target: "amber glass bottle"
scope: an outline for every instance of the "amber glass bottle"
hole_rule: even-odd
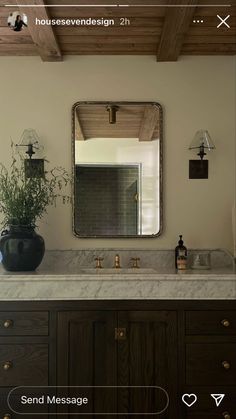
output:
[[[179,236],[180,240],[178,242],[178,246],[176,246],[175,251],[175,268],[178,269],[178,260],[180,260],[182,261],[181,266],[183,267],[179,269],[185,269],[186,269],[187,257],[187,249],[184,245],[184,243],[182,239],[182,235]],[[185,268],[184,267],[185,264]],[[185,260],[185,263],[184,262]]]

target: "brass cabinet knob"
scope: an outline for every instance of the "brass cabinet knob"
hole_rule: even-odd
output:
[[[10,319],[6,319],[8,320],[5,320],[3,324],[4,328],[9,328],[13,326],[13,321]]]
[[[3,369],[6,371],[10,369],[10,367],[11,369],[13,365],[12,364],[10,361],[8,361],[3,364]]]
[[[221,324],[225,327],[229,327],[230,325],[230,323],[228,319],[223,319],[221,322]]]
[[[118,340],[125,340],[126,338],[126,328],[115,328],[115,339]]]
[[[231,417],[229,413],[230,412],[223,412],[222,416],[223,416],[224,419],[231,419]]]
[[[223,360],[222,365],[225,370],[229,370],[231,366],[229,362],[228,361],[224,361]]]
[[[3,417],[3,419],[11,419],[11,415],[7,413],[7,415],[6,413]]]

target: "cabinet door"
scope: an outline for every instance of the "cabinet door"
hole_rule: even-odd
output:
[[[58,317],[58,386],[116,386],[116,364],[117,360],[116,343],[114,335],[114,331],[117,317],[116,313],[107,311],[77,311],[75,312],[59,312]],[[88,406],[80,407],[76,412],[85,413],[91,413],[88,417],[93,417],[92,412],[107,412],[111,413],[116,411],[116,390],[107,388],[99,389],[85,388],[79,392],[89,399]],[[68,408],[63,411],[68,412],[75,412],[73,408]],[[67,392],[72,396],[75,391],[71,388]],[[81,418],[81,415],[73,415],[73,418]]]
[[[129,311],[125,312],[119,312],[118,319],[119,328],[124,329],[118,342],[118,386],[146,386],[142,389],[121,388],[118,392],[118,411],[121,413],[151,413],[161,411],[166,404],[167,399],[163,392],[153,389],[148,389],[149,386],[156,386],[161,387],[168,392],[170,403],[168,409],[157,417],[160,418],[176,419],[178,417],[177,410],[177,344],[177,328],[176,313],[169,311]],[[151,415],[153,418],[158,416]]]

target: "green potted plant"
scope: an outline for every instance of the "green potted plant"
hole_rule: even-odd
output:
[[[64,188],[70,183],[70,178],[67,172],[62,168],[54,168],[44,173],[42,177],[38,176],[26,177],[24,159],[20,158],[16,158],[12,152],[12,163],[9,170],[4,165],[0,163],[0,212],[2,215],[2,226],[4,229],[1,234],[0,245],[0,250],[2,257],[2,263],[5,269],[11,271],[33,271],[38,267],[42,260],[44,255],[45,249],[44,239],[36,233],[37,220],[41,219],[45,213],[48,205],[55,205],[58,199],[61,198],[63,202],[70,201],[70,197],[62,193]]]

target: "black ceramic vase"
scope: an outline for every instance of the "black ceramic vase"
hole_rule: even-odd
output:
[[[1,233],[0,246],[0,251],[2,255],[2,263],[5,269],[9,271],[34,271],[38,267],[42,260],[44,255],[45,249],[44,239],[39,235],[35,231],[33,227],[28,226],[14,225],[15,226],[10,226],[9,231],[5,230]]]

